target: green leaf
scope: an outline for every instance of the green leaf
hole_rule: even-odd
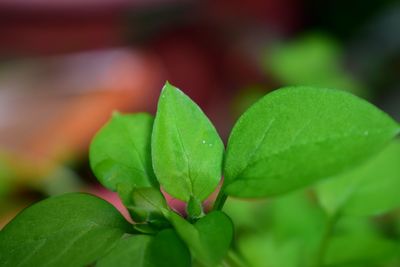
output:
[[[153,123],[153,117],[144,113],[132,115],[122,115],[115,112],[112,118],[95,136],[90,147],[90,164],[96,176],[101,183],[110,190],[117,191],[131,215],[136,222],[142,222],[148,220],[156,212],[148,210],[149,204],[145,204],[144,198],[151,199],[157,194],[161,195],[158,188],[159,186],[154,174],[151,161],[151,134]]]
[[[172,266],[177,267],[191,267],[191,260],[189,251],[183,242],[179,238],[173,230],[168,229],[160,232],[154,236],[145,235],[131,236],[120,240],[110,253],[103,258],[99,260],[96,266],[101,267],[112,267],[116,266],[121,267],[129,267],[133,266],[140,267],[168,267]]]
[[[331,214],[339,212],[350,215],[374,215],[383,213],[400,206],[400,197],[398,191],[400,187],[400,140],[395,140],[387,148],[360,166],[345,173],[325,181],[316,187],[319,199],[324,208]]]
[[[187,204],[186,211],[190,219],[198,219],[204,216],[204,213],[202,203],[197,199],[193,197],[192,196]]]
[[[230,246],[233,235],[233,227],[232,222],[229,217],[220,211],[214,211],[199,220],[193,225],[191,224],[175,213],[171,212],[169,217],[172,224],[181,238],[187,245],[196,259],[207,266],[217,266],[226,254]]]
[[[239,197],[262,197],[280,194],[308,185],[320,179],[334,175],[351,167],[361,162],[381,149],[399,132],[399,125],[387,115],[369,103],[348,93],[342,91],[304,87],[289,87],[270,93],[255,104],[243,114],[234,127],[228,142],[224,170],[225,183],[223,189],[226,194]]]
[[[168,229],[160,232],[155,236],[154,240],[150,243],[149,250],[149,254],[148,258],[152,259],[153,263],[150,267],[168,267],[172,266],[177,267],[191,267],[191,256],[189,251],[187,247],[184,243],[179,237],[174,230]]]
[[[92,263],[110,250],[113,246],[131,227],[130,225],[112,205],[101,199],[87,194],[73,193],[50,198],[37,203],[21,212],[0,232],[0,262],[3,267],[28,266],[85,266]]]
[[[149,266],[147,252],[150,243],[153,241],[154,237],[147,235],[135,235],[126,237],[120,240],[110,252],[104,257],[99,260],[96,264],[97,267],[110,267],[114,266],[125,267],[136,266],[138,267]]]
[[[110,121],[97,133],[92,142],[90,148],[90,165],[98,180],[107,188],[114,191],[123,191],[127,194],[121,197],[125,198],[133,188],[157,186],[157,182],[154,174],[152,168],[150,149],[153,119],[149,114],[122,115],[115,113]]]
[[[207,198],[216,188],[221,178],[221,168],[224,146],[215,128],[198,106],[187,96],[181,91],[168,83],[166,83],[159,99],[157,115],[155,119],[152,137],[152,152],[153,166],[158,180],[167,193],[174,197],[187,202],[193,196],[201,201]]]
[[[134,189],[131,195],[131,199],[126,204],[127,209],[131,212],[132,218],[136,223],[147,222],[153,226],[157,228],[163,228],[169,225],[167,220],[165,219],[164,214],[169,208],[165,199],[161,192],[155,188],[137,188],[139,189]]]

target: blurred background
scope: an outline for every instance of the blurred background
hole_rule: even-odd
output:
[[[199,104],[214,123],[225,141],[235,120],[249,105],[271,90],[288,85],[311,85],[346,90],[367,99],[400,121],[400,2],[395,0],[346,1],[342,0],[247,0],[193,1],[151,0],[58,0],[0,0],[0,228],[26,206],[48,196],[74,191],[91,192],[118,204],[115,195],[102,189],[95,180],[88,165],[88,145],[95,132],[107,121],[114,110],[125,112],[145,111],[154,113],[159,93],[166,79],[180,88]]]

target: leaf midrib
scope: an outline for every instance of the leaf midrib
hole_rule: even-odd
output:
[[[53,257],[50,261],[46,262],[43,266],[46,266],[60,258],[63,254],[67,253],[70,248],[84,236],[89,233],[93,230],[97,230],[103,228],[106,230],[113,229],[119,230],[115,227],[108,227],[104,225],[101,225],[95,222],[90,222],[86,224],[74,227],[67,229],[69,230],[62,229],[50,233],[46,233],[46,235],[41,238],[35,239],[26,239],[23,241],[18,241],[17,243],[19,247],[21,244],[32,243],[38,243],[39,245],[35,247],[35,248],[32,252],[28,254],[21,260],[17,266],[23,266],[23,264],[35,255],[46,243],[50,239],[55,237],[53,236],[61,235],[65,232],[73,232],[78,231],[74,238],[65,246],[62,252]],[[13,253],[13,250],[8,253]]]
[[[273,152],[268,155],[248,164],[247,165],[246,167],[240,174],[236,175],[236,177],[232,183],[236,181],[245,180],[259,180],[266,179],[263,177],[259,177],[251,178],[247,177],[243,178],[239,177],[250,167],[259,164],[260,162],[269,160],[271,158],[281,154],[286,153],[296,147],[300,147],[309,145],[314,144],[324,143],[328,141],[333,141],[341,139],[344,139],[357,136],[365,136],[363,132],[357,133],[352,132],[352,133],[342,135],[338,136],[329,136],[310,142],[306,142],[302,143],[292,144],[282,149]],[[373,130],[368,130],[369,133],[373,132],[374,133],[378,134],[386,131],[381,129],[380,129],[377,129]],[[367,135],[370,136],[371,134]]]
[[[177,132],[179,142],[184,155],[187,167],[187,177],[185,177],[186,183],[187,183],[189,187],[190,195],[193,195],[194,190],[192,180],[190,168],[190,160],[188,155],[184,144],[182,138],[181,133],[177,124],[176,119],[177,118],[176,114],[175,107],[177,104],[175,97],[174,95],[172,98],[173,100],[175,105],[173,105],[171,106],[171,110],[174,116],[173,117],[174,126]]]
[[[148,171],[146,164],[145,166],[145,161],[136,145],[134,141],[135,140],[132,140],[128,130],[125,124],[126,123],[122,123],[122,126],[127,137],[127,138],[133,147],[135,152],[137,155],[139,159],[140,163],[142,167],[142,171],[146,176],[146,177],[151,184],[154,182],[153,175],[150,175]]]

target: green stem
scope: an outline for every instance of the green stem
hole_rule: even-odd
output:
[[[222,187],[214,203],[213,210],[222,210],[223,206],[224,206],[225,202],[227,199],[227,195],[223,192],[223,188]]]
[[[327,249],[336,224],[339,218],[339,214],[333,214],[335,215],[330,215],[327,222],[324,233],[323,235],[316,254],[315,263],[315,267],[322,267],[324,263],[325,254]]]
[[[230,250],[231,251],[228,251],[227,255],[223,262],[223,266],[232,267],[247,267],[247,266],[234,251]]]

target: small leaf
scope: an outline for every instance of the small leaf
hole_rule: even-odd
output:
[[[164,214],[169,208],[165,199],[161,192],[155,188],[140,188],[134,189],[131,195],[131,200],[127,201],[126,208],[131,212],[132,218],[136,223],[146,222],[157,228],[163,228],[168,225],[168,221],[164,218]]]
[[[115,113],[112,118],[95,136],[90,147],[90,160],[91,166],[96,176],[101,183],[110,190],[117,191],[123,202],[128,209],[133,219],[137,222],[147,221],[149,213],[142,207],[143,201],[134,200],[135,196],[149,194],[153,191],[158,191],[158,183],[153,172],[151,160],[151,134],[153,123],[153,117],[147,114],[123,115]],[[152,196],[146,196],[151,199],[156,193],[152,192]]]
[[[229,217],[222,212],[218,211],[215,211],[208,214],[204,217],[197,221],[194,225],[199,233],[200,235],[200,239],[205,247],[207,247],[210,263],[216,264],[220,262],[225,255],[229,248],[233,237],[233,226],[232,222]]]
[[[173,230],[169,229],[160,232],[154,236],[144,235],[130,236],[120,240],[110,253],[97,262],[96,266],[101,267],[112,267],[116,266],[121,267],[129,267],[133,266],[138,267],[168,267],[172,266],[177,267],[191,267],[191,260],[189,251],[183,242],[179,238]]]
[[[224,170],[225,183],[224,190],[226,194],[239,197],[262,197],[280,194],[308,185],[320,179],[334,175],[359,163],[380,150],[399,132],[399,125],[387,115],[369,103],[348,93],[341,91],[308,87],[290,87],[273,92],[264,97],[243,114],[234,127],[228,142]]]
[[[191,197],[187,205],[186,210],[189,218],[192,219],[198,219],[205,215],[204,214],[202,203],[197,199],[195,197]]]
[[[230,246],[233,235],[233,227],[232,222],[229,217],[220,211],[214,211],[199,220],[193,225],[191,224],[175,213],[171,212],[170,215],[170,220],[178,234],[187,245],[196,259],[207,266],[217,266],[226,254]]]
[[[85,266],[90,264],[107,253],[120,238],[130,229],[130,225],[114,207],[106,201],[90,195],[77,193],[73,193],[50,198],[42,201],[24,210],[0,231],[0,262],[3,267],[26,266]]]
[[[383,213],[400,206],[400,197],[398,191],[400,187],[400,141],[396,140],[390,144],[387,148],[360,166],[345,173],[327,180],[317,186],[317,192],[321,203],[328,212],[332,214],[339,212],[349,215],[375,215]]]
[[[110,121],[97,133],[92,142],[90,148],[90,165],[98,180],[106,187],[111,190],[115,191],[119,190],[124,191],[128,196],[131,189],[135,188],[156,186],[157,184],[152,168],[150,149],[151,135],[153,119],[150,115],[144,113],[132,115],[122,115],[115,113]]]
[[[165,84],[158,103],[158,109],[154,124],[152,139],[152,152],[153,166],[158,180],[167,193],[174,197],[187,202],[193,196],[201,201],[207,198],[216,188],[221,178],[221,165],[223,154],[223,144],[217,132],[212,124],[198,106],[188,97],[181,91],[168,83]]]

